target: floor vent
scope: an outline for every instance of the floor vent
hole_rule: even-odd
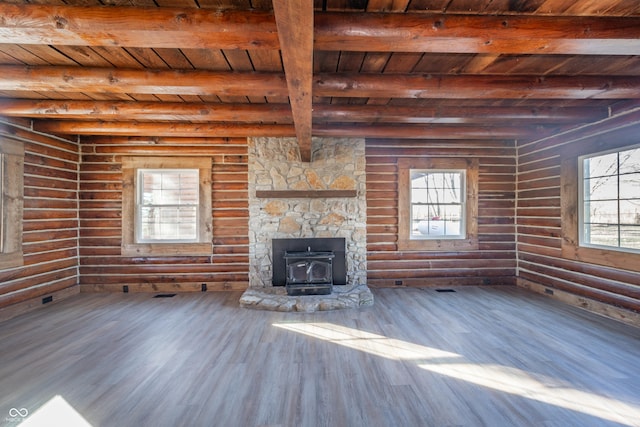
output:
[[[436,292],[443,293],[450,293],[457,292],[453,289],[436,289]]]
[[[153,297],[154,298],[170,298],[176,296],[176,294],[174,293],[172,294],[158,294]]]

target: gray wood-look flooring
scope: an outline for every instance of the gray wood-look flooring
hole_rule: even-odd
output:
[[[16,410],[27,410],[34,419],[57,402],[68,406],[62,417],[83,417],[90,426],[556,426],[640,426],[640,331],[520,289],[461,287],[453,293],[439,293],[432,289],[375,289],[376,306],[364,309],[314,313],[278,313],[238,308],[239,293],[188,293],[169,298],[154,298],[148,294],[84,294],[0,324],[0,425],[17,425],[22,419]],[[51,426],[64,426],[68,422],[49,416]]]

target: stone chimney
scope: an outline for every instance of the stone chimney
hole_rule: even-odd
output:
[[[271,288],[272,270],[271,239],[279,238],[343,237],[346,241],[347,286],[352,287],[366,284],[366,199],[365,144],[362,138],[312,138],[312,162],[305,163],[300,161],[296,138],[249,138],[249,190],[250,288]]]

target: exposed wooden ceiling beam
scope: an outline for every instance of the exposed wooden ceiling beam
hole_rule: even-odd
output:
[[[121,122],[75,121],[58,120],[60,121],[34,121],[34,130],[53,134],[76,135],[112,135],[131,136],[214,137],[295,136],[294,126],[290,125],[262,124],[207,124],[144,122]],[[313,136],[337,136],[387,138],[415,138],[453,140],[458,139],[511,139],[531,136],[539,133],[540,128],[523,126],[468,126],[446,125],[366,125],[318,126],[313,129]]]
[[[109,46],[163,48],[278,49],[279,45],[274,16],[271,12],[253,11],[162,8],[116,7],[83,7],[0,3],[0,43],[65,45],[74,46]]]
[[[277,27],[292,113],[301,158],[302,162],[309,162],[311,158],[312,112],[313,53],[313,31],[314,25],[313,2],[306,0],[273,0],[273,6],[276,19]]]
[[[271,124],[266,125],[260,124],[228,124],[222,123],[212,124],[202,123],[196,124],[180,122],[175,123],[153,122],[113,122],[91,121],[64,121],[34,121],[34,129],[38,131],[55,134],[74,135],[112,135],[135,136],[157,136],[192,137],[196,136],[203,137],[291,137],[296,136],[293,125]]]
[[[151,121],[155,120],[164,121],[273,123],[292,124],[291,109],[288,104],[232,104],[99,101],[49,100],[14,99],[0,99],[0,115],[11,117],[90,120]],[[320,122],[335,123],[344,122],[405,123],[412,124],[429,123],[454,124],[522,122],[568,123],[583,123],[607,117],[609,111],[605,108],[584,107],[540,108],[518,107],[420,107],[365,105],[315,104],[312,117]]]
[[[0,71],[0,90],[119,93],[201,95],[247,96],[259,94],[265,96],[287,96],[288,92],[284,75],[276,73],[238,72],[220,72],[193,70],[139,70],[72,67],[43,67],[1,66]]]
[[[456,75],[368,74],[345,73],[341,74],[319,74],[314,77],[314,94],[318,96],[335,97],[401,98],[500,99],[624,99],[640,97],[640,78],[623,76],[560,76],[486,75]]]
[[[461,140],[493,139],[516,139],[539,135],[546,128],[533,126],[472,126],[446,125],[364,125],[318,126],[314,127],[314,136],[337,137],[351,137],[413,139]]]
[[[229,146],[230,148],[235,146],[241,148],[246,147],[247,142],[246,137],[205,137],[193,136],[185,137],[165,136],[161,137],[152,135],[120,136],[114,135],[86,135],[82,137],[82,143],[88,143],[98,145],[128,144],[135,145],[199,145],[204,143],[208,144],[223,145]]]
[[[514,16],[413,13],[408,14],[317,12],[315,16],[315,48],[319,50],[432,52],[447,53],[544,54],[626,55],[640,55],[640,17]],[[275,17],[270,12],[250,11],[129,7],[125,8],[34,5],[19,5],[0,3],[0,43],[167,48],[265,49],[279,49]]]
[[[291,109],[290,104],[227,104],[166,102],[110,101],[47,100],[15,99],[0,99],[0,115],[12,117],[47,118],[58,119],[108,120],[175,121],[206,122],[252,122],[292,124]]]
[[[362,13],[327,13],[316,15],[315,49],[331,51],[337,50],[360,51],[456,53],[540,54],[625,55],[640,55],[640,17],[621,18],[603,17],[496,15],[426,14]]]
[[[542,122],[551,124],[574,123],[581,123],[606,118],[609,113],[607,108],[581,107],[566,107],[558,108],[550,107],[540,108],[518,107],[489,107],[441,106],[436,108],[419,106],[367,105],[315,104],[313,113],[314,119],[319,123],[362,122],[379,124],[386,123],[429,124],[472,124],[495,123],[500,124],[531,123]],[[2,110],[0,105],[0,115]]]
[[[640,78],[624,76],[552,76],[456,75],[372,74],[322,74],[314,76],[313,95],[321,97],[416,98],[493,99],[625,99],[640,98]],[[0,90],[12,91],[16,90],[61,92],[153,94],[251,96],[288,96],[284,75],[277,73],[240,72],[222,72],[187,70],[136,70],[66,67],[43,67],[1,66]]]

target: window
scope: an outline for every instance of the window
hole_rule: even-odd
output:
[[[630,134],[613,143],[606,137],[599,137],[583,141],[578,147],[574,146],[562,155],[561,172],[561,190],[560,199],[562,232],[561,249],[563,258],[627,270],[640,272],[639,256],[640,252],[637,248],[637,230],[638,223],[634,217],[634,209],[629,207],[638,204],[638,178],[637,161],[637,152],[640,148],[632,142]],[[616,150],[600,151],[603,147],[615,145],[619,146]]]
[[[23,265],[22,239],[23,193],[24,147],[22,142],[0,137],[0,268],[9,268]]]
[[[123,204],[122,251],[123,255],[210,255],[212,251],[211,158],[175,157],[156,157],[152,158],[140,157],[124,157],[123,162]]]
[[[411,214],[410,239],[447,239],[454,238],[461,239],[466,237],[466,231],[464,227],[465,211],[465,199],[464,195],[465,177],[465,170],[448,171],[444,170],[432,170],[410,169],[411,181],[411,199],[410,204]]]
[[[398,246],[400,250],[464,250],[477,249],[477,208],[478,160],[438,158],[430,159],[420,158],[399,159],[398,218]]]
[[[138,188],[136,213],[137,221],[137,243],[162,242],[198,242],[199,169],[171,169],[161,170],[139,169],[136,186]]]
[[[633,252],[640,252],[640,148],[634,148],[621,151],[602,153],[580,157],[580,192],[581,198],[579,216],[579,245],[590,247],[598,247]]]

